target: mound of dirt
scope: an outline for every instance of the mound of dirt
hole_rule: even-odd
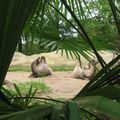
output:
[[[70,56],[69,59],[67,58],[65,54],[61,55],[61,52],[56,53],[56,51],[54,52],[44,53],[40,54],[36,54],[29,56],[27,56],[21,53],[17,52],[15,52],[15,53],[12,60],[11,65],[11,66],[20,65],[26,66],[31,64],[31,62],[40,56],[45,56],[48,63],[48,65],[58,66],[63,65],[75,65],[77,61],[76,58],[74,61]],[[99,51],[100,54],[106,62],[107,62],[111,61],[113,57],[113,53],[110,51]],[[87,63],[87,61],[82,57],[81,56],[82,62],[83,63]]]
[[[48,53],[36,54],[29,56],[27,56],[21,53],[17,52],[16,51],[14,55],[10,66],[20,65],[27,66],[25,65],[30,65],[32,61],[33,61],[39,57],[40,56],[45,56],[47,61],[49,65],[56,65],[54,66],[63,65],[67,65],[65,64],[69,65],[73,65],[76,64],[75,60],[71,59],[72,58],[67,59],[66,55],[63,55],[63,57],[59,51],[59,53],[53,52]]]
[[[20,65],[26,63],[27,63],[27,56],[21,53],[17,52],[15,52],[11,63],[11,66]]]

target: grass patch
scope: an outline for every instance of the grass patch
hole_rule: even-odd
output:
[[[18,65],[14,66],[10,66],[8,70],[8,71],[12,72],[23,71],[30,72],[31,70],[30,66],[25,66]]]
[[[43,82],[43,81],[36,82],[30,81],[32,82],[20,83],[18,84],[18,88],[19,87],[22,92],[23,90],[23,92],[28,90],[30,88],[31,84],[34,89],[38,89],[38,91],[45,92],[50,91],[50,87]]]
[[[18,66],[13,66],[9,67],[9,70],[7,70],[13,72],[22,71],[31,72],[31,70],[30,66],[26,66],[16,65]],[[53,71],[71,71],[75,68],[74,67],[73,65],[64,65],[60,66],[49,66],[51,67]]]
[[[73,65],[64,65],[60,66],[51,66],[52,70],[55,71],[71,71],[75,68],[74,67]]]
[[[16,84],[19,89],[21,93],[21,94],[25,94],[28,93],[29,90],[32,84],[32,86],[33,90],[37,89],[38,92],[47,92],[51,91],[51,89],[44,81],[44,80],[33,81],[31,80],[30,82],[20,83],[15,82],[17,81],[18,80],[14,80],[16,81],[13,83],[17,83]],[[12,92],[14,94],[16,94],[17,93],[15,89],[16,88],[8,88],[6,85],[6,88]]]

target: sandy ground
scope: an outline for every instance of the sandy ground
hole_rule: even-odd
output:
[[[6,80],[8,80],[12,82],[21,82],[32,81],[30,80],[38,82],[39,80],[43,80],[52,90],[50,92],[44,93],[42,93],[38,96],[47,97],[49,97],[47,96],[54,98],[61,98],[70,99],[74,97],[88,82],[89,81],[78,79],[76,79],[72,78],[72,73],[70,72],[54,72],[53,75],[42,78],[29,78],[30,72],[8,72],[6,76]]]

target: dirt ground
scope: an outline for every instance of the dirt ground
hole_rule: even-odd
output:
[[[10,81],[13,82],[24,82],[29,81],[33,80],[31,81],[36,81],[36,82],[40,80],[43,80],[52,90],[49,92],[45,93],[41,93],[40,96],[45,97],[59,98],[70,99],[74,97],[88,82],[87,80],[76,79],[72,78],[72,73],[70,72],[54,72],[53,75],[42,78],[29,78],[30,72],[8,72],[5,79]]]

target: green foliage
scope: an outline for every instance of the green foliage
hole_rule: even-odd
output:
[[[37,0],[31,0],[28,6],[28,2],[24,0],[19,1],[17,0],[13,0],[12,2],[9,0],[7,1],[0,1],[0,17],[1,21],[0,24],[0,42],[1,40],[0,49],[0,71],[2,71],[0,75],[0,87],[1,87],[4,80],[5,75],[7,71],[11,60],[15,50],[17,44],[23,29],[26,22],[29,16],[32,11],[33,5],[35,8],[38,2],[39,4],[39,1]],[[4,55],[6,55],[5,58],[4,60]],[[5,49],[6,48],[8,49]]]
[[[31,70],[30,66],[24,66],[26,67],[19,65],[15,66],[10,66],[8,70],[9,71],[11,72],[22,71],[30,72]]]
[[[104,114],[110,117],[110,118],[119,119],[120,117],[120,109],[119,111],[120,107],[120,103],[118,102],[112,101],[109,99],[104,97],[98,96],[91,96],[87,97],[81,97],[80,101],[80,105],[84,108],[85,108],[90,111],[94,111],[93,112],[98,114],[99,117],[99,114],[98,113]],[[116,110],[117,108],[117,112]],[[110,108],[112,109],[109,109]]]
[[[20,87],[19,89],[19,86],[15,84],[14,83],[14,88],[11,88],[15,90],[8,89],[10,88],[4,88],[3,86],[2,90],[8,97],[9,95],[9,99],[11,99],[11,102],[13,104],[24,108],[29,105],[32,99],[30,98],[34,97],[35,93],[36,95],[37,88],[33,88],[31,84],[31,86],[28,87],[30,88],[27,88],[27,90],[23,92],[23,89],[22,91]],[[26,97],[23,99],[16,99],[12,100],[12,98],[15,98],[13,97],[19,98]]]
[[[20,111],[12,113],[8,115],[6,115],[0,116],[0,119],[3,120],[9,120],[7,119],[12,120],[19,120],[23,119],[24,116],[24,120],[34,120],[32,119],[39,120],[37,119],[41,120],[45,120],[44,117],[48,118],[46,116],[50,115],[51,111],[51,106],[45,105],[42,106],[42,105],[38,107],[32,107],[27,109],[23,111]]]
[[[70,16],[70,14],[66,7],[63,3],[60,3],[56,0],[57,1],[52,1],[47,3],[47,5],[45,1],[44,7],[42,11],[37,11],[35,15],[38,18],[34,17],[33,17],[31,21],[31,24],[28,24],[27,29],[24,30],[23,35],[24,41],[26,41],[25,45],[23,45],[24,50],[25,54],[32,54],[36,53],[47,52],[56,50],[61,49],[65,49],[65,45],[67,45],[67,49],[69,47],[74,47],[70,45],[72,44],[71,43],[74,39],[74,44],[79,47],[81,47],[81,51],[82,50],[84,45],[84,50],[89,50],[89,45],[87,46],[86,42],[82,38],[80,31],[76,28],[80,26],[78,25],[77,25],[75,19],[74,21],[74,17]],[[67,4],[70,6],[74,13],[77,18],[82,25],[94,44],[97,49],[114,49],[113,45],[107,43],[115,43],[117,35],[116,30],[115,24],[112,17],[112,12],[109,5],[106,0],[100,1],[98,0],[94,1],[86,2],[83,0],[81,2],[77,0],[73,1],[69,1]],[[77,39],[82,45],[82,48],[81,45],[77,43]],[[69,44],[68,45],[67,40],[69,40]],[[85,56],[84,54],[81,55]],[[31,36],[33,35],[34,37]]]
[[[34,119],[39,120],[69,120],[67,119],[74,120],[76,117],[76,120],[82,119],[86,118],[86,120],[98,120],[98,117],[94,117],[92,114],[88,113],[81,109],[79,109],[78,105],[74,102],[68,102],[65,104],[64,102],[58,101],[52,101],[52,105],[50,102],[52,100],[43,99],[43,101],[39,101],[39,102],[40,103],[35,105],[35,104],[28,107],[27,106],[25,107],[22,106],[22,108],[20,111],[20,105],[18,111],[16,112],[12,112],[16,109],[11,109],[11,111],[8,110],[8,108],[4,106],[4,108],[7,112],[9,111],[9,114],[5,114],[1,116],[0,117],[1,120],[7,120],[5,119],[14,120],[18,120],[23,118],[23,115],[25,120],[31,119],[30,120]],[[62,104],[54,104],[58,102]],[[22,98],[18,98],[21,100],[22,100]],[[37,99],[41,99],[43,98],[39,98]],[[81,112],[81,117],[80,115]],[[77,109],[77,113],[76,111]],[[17,107],[18,109],[18,106]]]
[[[36,90],[32,90],[31,86],[27,93],[27,96],[23,97],[19,88],[16,84],[14,86],[17,93],[15,98],[9,91],[4,89],[4,92],[0,92],[0,104],[1,108],[0,113],[0,120],[20,120],[24,118],[26,120],[63,120],[84,119],[94,119],[98,120],[100,114],[103,114],[114,119],[120,119],[120,105],[119,101],[120,95],[119,89],[120,73],[120,65],[119,63],[120,57],[119,53],[110,63],[106,64],[102,58],[97,51],[97,50],[91,39],[94,38],[94,39],[99,37],[106,38],[106,32],[112,39],[116,38],[116,28],[117,28],[118,34],[120,35],[119,17],[120,11],[119,0],[110,1],[112,0],[94,0],[96,1],[91,0],[87,1],[83,0],[67,0],[69,1],[61,0],[48,1],[44,0],[29,0],[29,2],[25,0],[14,0],[11,2],[10,0],[6,1],[0,0],[0,20],[1,18],[0,27],[0,42],[1,40],[0,49],[0,85],[1,87],[3,82],[11,60],[21,34],[24,39],[25,37],[26,43],[30,41],[31,47],[35,41],[39,39],[39,45],[44,47],[52,51],[60,49],[65,50],[67,56],[69,55],[73,56],[74,54],[78,60],[82,54],[86,59],[90,60],[90,58],[87,54],[85,50],[88,49],[95,54],[102,67],[102,68],[86,86],[71,100],[66,102],[58,101],[51,99],[43,99],[37,105],[31,103]],[[82,22],[86,20],[91,19],[93,20],[89,21],[92,23],[94,19],[100,23],[97,27],[91,26],[98,29],[93,30],[92,35],[89,33],[91,29],[86,30],[86,25]],[[89,115],[83,116],[82,110],[90,115],[90,118],[87,117]],[[97,7],[98,14],[94,13]],[[52,103],[46,103],[46,101],[52,101]],[[61,103],[57,105],[53,102]],[[110,95],[112,91],[114,95]],[[74,36],[74,31],[75,33],[77,37]],[[103,95],[104,89],[106,91]],[[42,98],[34,98],[36,99],[40,99]],[[111,26],[112,24],[116,27]],[[96,31],[95,35],[93,33]],[[94,16],[91,15],[94,14]],[[22,34],[23,29],[23,35]],[[115,33],[112,32],[115,31]]]
[[[17,83],[17,81],[18,80],[15,80],[17,84],[16,83],[15,87],[13,88],[14,87],[10,87],[10,88],[6,86],[6,90],[7,89],[10,91],[14,94],[15,94],[15,95],[19,93],[20,96],[20,94],[19,89],[17,93],[17,88],[18,87],[20,90],[22,95],[26,95],[24,94],[28,93],[29,87],[30,89],[31,85],[33,90],[37,89],[38,92],[46,92],[51,91],[51,88],[43,82],[45,81],[43,80],[33,81],[32,79],[29,83],[28,81],[24,83]],[[42,79],[44,79],[43,77]],[[16,87],[16,85],[17,85],[17,87]]]
[[[59,66],[51,66],[52,70],[55,71],[71,71],[75,68],[74,67],[73,65],[63,65]]]

